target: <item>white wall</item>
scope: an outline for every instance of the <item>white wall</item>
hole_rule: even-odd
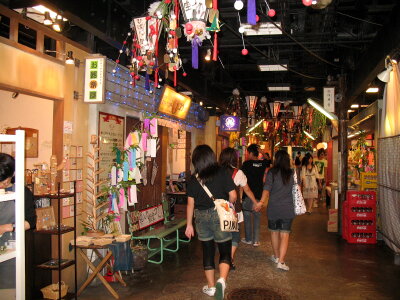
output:
[[[38,152],[38,158],[26,158],[26,168],[30,169],[34,168],[33,165],[40,162],[45,162],[49,163],[52,152],[52,141],[53,119],[53,101],[31,96],[20,94],[14,100],[12,97],[12,92],[0,90],[0,131],[8,127],[12,128],[19,127],[23,127],[36,129],[39,131]]]

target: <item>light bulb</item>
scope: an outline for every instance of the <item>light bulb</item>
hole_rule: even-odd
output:
[[[169,54],[170,58],[173,58],[175,56],[173,55],[175,54],[171,53]]]
[[[173,53],[177,53],[177,49],[175,47],[172,51]]]
[[[238,30],[240,34],[241,32],[241,34],[244,33],[245,30],[244,27],[240,26]]]
[[[159,82],[162,82],[162,78],[159,78]]]
[[[237,10],[241,10],[242,9],[244,5],[242,1],[243,0],[236,0],[234,4],[234,8]]]

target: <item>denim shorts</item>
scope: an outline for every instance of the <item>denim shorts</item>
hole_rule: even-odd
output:
[[[268,227],[269,231],[276,231],[290,233],[291,231],[291,227],[293,219],[278,219],[276,220],[268,220]]]
[[[220,228],[220,223],[217,211],[213,208],[205,210],[201,210],[195,209],[194,216],[195,214],[195,222],[196,230],[198,237],[199,241],[208,241],[213,240],[218,243],[220,243],[231,240],[232,236],[231,232],[222,232]]]

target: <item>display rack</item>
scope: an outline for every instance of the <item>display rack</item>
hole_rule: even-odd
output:
[[[343,238],[347,240],[348,243],[367,244],[374,244],[377,242],[376,235],[376,193],[373,191],[347,191],[347,199],[344,203],[343,208]]]
[[[77,292],[77,255],[74,247],[74,259],[62,259],[62,245],[61,241],[62,235],[72,231],[74,235],[74,241],[76,241],[76,213],[74,213],[73,220],[73,227],[67,226],[63,226],[61,221],[62,217],[62,211],[63,199],[72,197],[74,199],[73,204],[74,208],[74,212],[76,212],[76,184],[74,181],[74,187],[73,192],[62,192],[60,182],[58,185],[57,193],[51,194],[34,195],[35,198],[49,198],[51,202],[53,200],[57,200],[57,206],[58,210],[57,219],[57,228],[48,230],[35,230],[36,233],[44,234],[53,235],[57,236],[58,248],[58,258],[53,258],[37,265],[36,267],[42,269],[47,270],[58,271],[59,299],[61,299],[62,271],[64,269],[71,266],[74,266],[74,279],[75,287],[74,294],[68,292],[68,298],[72,297],[76,298]]]
[[[16,300],[25,300],[25,228],[24,230],[25,214],[24,200],[25,194],[24,188],[25,140],[25,132],[22,130],[16,130],[16,135],[8,135],[0,134],[0,142],[15,142],[15,193],[8,193],[4,195],[0,195],[0,201],[11,201],[15,200],[15,214],[16,250],[8,250],[3,254],[0,255],[0,263],[11,259],[16,258]]]

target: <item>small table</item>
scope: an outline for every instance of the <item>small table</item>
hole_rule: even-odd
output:
[[[78,252],[82,257],[88,265],[92,272],[92,273],[83,284],[79,289],[77,293],[78,297],[83,291],[93,280],[97,276],[110,293],[117,299],[119,299],[119,295],[117,293],[100,273],[101,270],[106,267],[108,271],[112,272],[112,268],[109,262],[112,256],[112,252],[106,245],[102,246],[93,245],[85,246],[78,246],[77,244],[76,248]],[[88,249],[93,250],[99,258],[102,261],[96,266],[91,262],[84,250]],[[114,275],[116,279],[120,282],[122,286],[126,286],[126,284],[118,272],[117,271]],[[99,250],[102,249],[107,249],[107,254],[103,257]]]

